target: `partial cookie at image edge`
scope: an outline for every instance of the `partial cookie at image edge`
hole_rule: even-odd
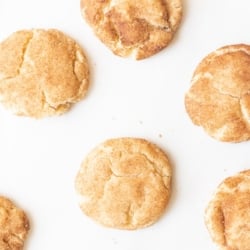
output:
[[[17,207],[12,201],[7,198],[3,196],[0,196],[0,249],[3,250],[22,250],[24,246],[30,227],[28,218],[24,211]]]
[[[228,249],[248,250],[250,245],[250,231],[249,227],[250,219],[250,210],[249,206],[250,196],[250,170],[245,170],[223,180],[217,188],[206,208],[205,213],[205,223],[212,240],[222,249]]]
[[[218,49],[203,58],[195,70],[191,81],[191,85],[185,96],[185,105],[187,113],[194,124],[200,126],[212,137],[220,141],[229,142],[242,142],[250,139],[250,46],[245,44],[234,44],[225,46]]]
[[[139,1],[127,0],[122,2],[116,3],[113,1],[105,1],[81,0],[81,11],[82,15],[97,37],[116,55],[123,57],[131,57],[138,60],[147,58],[156,54],[168,46],[168,45],[173,39],[180,25],[182,17],[182,0],[152,1]]]

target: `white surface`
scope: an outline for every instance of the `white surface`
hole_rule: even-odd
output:
[[[222,143],[210,138],[202,129],[193,125],[185,112],[184,103],[184,95],[189,87],[191,76],[198,62],[208,53],[221,46],[234,43],[250,43],[249,29],[250,23],[250,0],[184,0],[184,16],[179,31],[170,46],[160,53],[143,61],[135,61],[114,56],[94,35],[80,15],[79,0],[45,0],[41,1],[27,0],[0,0],[0,40],[4,39],[13,32],[19,29],[38,28],[56,28],[62,30],[80,43],[86,52],[91,68],[91,87],[85,100],[75,105],[71,111],[62,116],[39,120],[13,116],[0,105],[0,193],[9,197],[27,212],[31,221],[31,228],[25,250],[79,250],[83,249],[136,250],[168,249],[175,250],[207,250],[216,249],[209,236],[203,221],[204,210],[216,187],[224,178],[237,172],[250,167],[250,142],[236,144]],[[166,212],[160,221],[148,228],[135,231],[123,231],[104,228],[83,215],[78,206],[74,190],[74,179],[83,158],[92,148],[107,138],[129,136],[143,137],[159,145],[168,153],[174,168],[173,194]]]

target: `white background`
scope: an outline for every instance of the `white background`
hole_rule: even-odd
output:
[[[0,40],[4,39],[16,30],[35,28],[57,28],[74,38],[84,49],[89,61],[91,72],[91,85],[87,97],[76,105],[66,115],[38,120],[13,115],[0,106],[0,194],[7,196],[27,212],[31,222],[31,228],[25,250],[95,250],[99,249],[120,250],[166,250],[206,250],[217,249],[211,240],[204,224],[204,210],[216,187],[224,178],[244,169],[250,168],[250,142],[234,144],[219,142],[211,138],[200,128],[193,125],[185,112],[184,96],[189,87],[192,74],[199,61],[210,52],[224,45],[236,43],[250,43],[250,0],[183,0],[184,15],[181,26],[170,46],[154,56],[142,61],[135,61],[114,56],[94,35],[91,30],[81,17],[79,0],[45,0],[41,1],[29,0],[0,0]],[[168,154],[174,169],[172,197],[165,214],[155,225],[136,231],[126,231],[104,228],[82,214],[78,206],[74,188],[74,180],[83,158],[92,148],[106,139],[121,136],[143,137],[157,144]]]

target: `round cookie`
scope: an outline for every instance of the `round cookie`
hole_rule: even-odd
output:
[[[203,127],[206,132],[212,137],[220,141],[235,142],[239,142],[249,140],[250,136],[250,45],[238,44],[223,47],[213,52],[204,58],[198,66],[193,75],[191,87],[186,94],[185,101],[186,110],[194,124]]]
[[[85,214],[101,224],[108,227],[132,230],[149,226],[158,220],[163,213],[170,197],[171,175],[171,167],[166,154],[155,145],[143,139],[135,138],[119,138],[108,140],[98,146],[89,153],[83,162],[76,178],[75,186],[80,199],[80,207]]]
[[[223,181],[218,187],[215,193],[206,210],[205,215],[205,221],[211,237],[215,243],[219,245],[220,249],[229,250],[249,250],[250,242],[250,173],[250,169],[239,173],[234,176],[228,178]]]
[[[15,206],[10,200],[5,197],[0,196],[0,249],[3,250],[22,250],[29,230],[29,224],[28,219],[25,213],[20,209]]]
[[[180,23],[182,15],[182,4],[181,0],[139,0],[141,1],[127,0],[119,1],[113,0],[107,1],[85,0],[81,0],[81,9],[82,15],[102,42],[112,50],[114,54],[124,57],[132,56],[137,59],[143,59],[151,56],[160,51],[168,45],[172,39]]]
[[[0,102],[7,108],[11,110],[16,114],[38,118],[48,116],[61,114],[69,110],[72,104],[82,99],[85,95],[89,85],[89,69],[87,61],[83,51],[77,43],[69,37],[60,31],[53,29],[46,30],[40,29],[34,29],[32,30],[23,30],[13,33],[0,44]]]

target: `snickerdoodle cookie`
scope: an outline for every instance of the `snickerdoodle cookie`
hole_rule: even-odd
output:
[[[186,95],[185,100],[186,109],[194,124],[201,126],[211,136],[217,140],[231,142],[237,142],[249,140],[250,136],[250,45],[238,44],[223,47],[213,52],[204,58],[195,71],[192,80],[192,85]]]
[[[101,1],[91,0],[81,0],[81,9],[82,15],[102,42],[112,50],[114,54],[124,57],[132,56],[137,59],[143,59],[153,55],[160,51],[168,45],[172,39],[180,23],[182,15],[182,5],[181,0],[142,0],[138,1],[130,0],[105,0]]]
[[[0,249],[3,250],[22,250],[29,230],[29,222],[27,217],[25,213],[19,208],[18,208],[8,199],[6,197],[0,196]]]
[[[163,213],[170,197],[171,175],[171,167],[168,159],[165,153],[155,145],[143,139],[133,138],[118,138],[108,140],[98,146],[89,153],[83,162],[76,178],[76,190],[80,199],[80,207],[85,214],[101,224],[108,227],[131,230],[145,227],[154,223]]]
[[[60,31],[53,29],[46,30],[40,29],[34,29],[32,30],[23,30],[13,33],[0,44],[0,102],[7,108],[13,111],[15,114],[39,118],[46,116],[61,114],[65,112],[70,108],[72,104],[80,100],[85,96],[89,83],[89,69],[87,61],[83,51],[75,41]]]
[[[250,250],[250,170],[247,170],[225,179],[218,187],[215,193],[206,210],[205,217],[205,221],[210,234],[214,242],[219,245],[220,249],[227,250]]]

